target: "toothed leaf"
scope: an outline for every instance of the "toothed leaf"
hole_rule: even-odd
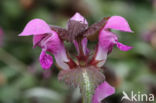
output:
[[[95,88],[105,80],[105,78],[103,74],[98,70],[100,69],[92,66],[91,67],[77,68],[70,70],[65,70],[60,72],[58,77],[60,81],[61,80],[64,81],[67,85],[75,87],[79,87],[82,94],[83,100],[84,103],[91,103],[92,97],[94,93]]]
[[[77,22],[79,21],[69,20],[68,25],[68,37],[69,41],[71,41],[76,40],[74,39],[78,36],[82,36],[83,34],[82,33],[87,29],[88,25],[83,23]]]
[[[106,17],[104,18],[100,21],[94,24],[93,24],[89,27],[88,28],[84,33],[84,36],[88,37],[89,40],[97,40],[99,31],[101,30],[99,29],[102,29],[106,23],[106,22],[109,18],[110,17]]]
[[[68,31],[65,29],[58,26],[56,26],[50,25],[51,29],[58,33],[60,38],[63,40],[68,40]]]

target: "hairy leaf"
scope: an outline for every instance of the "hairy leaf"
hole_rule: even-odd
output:
[[[58,33],[60,38],[63,40],[68,40],[68,31],[64,28],[60,28],[62,27],[50,25],[51,29]]]
[[[84,33],[83,35],[88,37],[88,39],[93,40],[97,40],[98,34],[101,28],[102,29],[103,28],[106,23],[106,22],[109,18],[110,17],[106,17],[104,18],[100,21],[96,23],[91,25]]]
[[[77,68],[70,70],[65,70],[60,72],[58,77],[60,81],[61,80],[64,81],[67,85],[77,87],[79,87],[81,91],[83,98],[83,102],[86,103],[91,103],[92,97],[94,93],[95,88],[104,81],[105,77],[104,76],[99,70],[100,69],[92,66],[89,67]]]
[[[78,36],[81,36],[82,35],[82,31],[83,33],[88,27],[88,25],[83,23],[77,22],[79,21],[69,20],[68,23],[68,37],[69,41],[71,41],[76,40],[74,39]]]

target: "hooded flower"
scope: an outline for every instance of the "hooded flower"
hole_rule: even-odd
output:
[[[58,35],[55,31],[51,30],[49,25],[44,21],[40,19],[34,19],[30,21],[26,26],[21,34],[18,35],[21,36],[28,36],[33,35],[33,43],[34,47],[38,46],[42,48],[42,52],[41,52],[39,60],[40,60],[40,63],[43,69],[49,69],[53,63],[52,57],[48,54],[46,53],[47,51],[53,54],[56,60],[56,62],[58,65],[59,66],[63,69],[69,69],[68,65],[65,63],[69,61],[67,57],[65,49],[63,44]]]
[[[105,63],[107,56],[107,54],[111,52],[114,45],[118,45],[116,46],[122,51],[127,51],[133,48],[129,46],[127,46],[123,44],[118,41],[118,38],[116,34],[110,31],[110,29],[119,30],[125,32],[132,32],[132,31],[129,26],[128,22],[122,17],[118,16],[113,16],[109,18],[105,25],[101,30],[99,34],[99,40],[98,47],[96,55],[96,58],[94,58],[98,61],[100,61],[97,66],[99,67],[103,66],[104,62]]]

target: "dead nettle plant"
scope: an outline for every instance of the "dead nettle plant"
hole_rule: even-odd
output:
[[[50,67],[52,66],[53,62],[53,57],[49,54],[47,52],[51,53],[54,57],[57,65],[61,69],[59,75],[58,74],[58,79],[64,81],[67,85],[75,87],[79,87],[82,94],[83,102],[84,103],[99,103],[105,98],[115,93],[115,89],[109,84],[105,81],[105,77],[100,68],[104,65],[105,61],[106,63],[107,55],[111,53],[112,50],[115,45],[122,51],[127,51],[131,49],[132,49],[132,47],[124,45],[125,44],[120,43],[116,34],[112,32],[111,33],[111,29],[117,30],[125,32],[132,32],[127,21],[122,17],[120,16],[105,17],[100,21],[96,23],[89,26],[87,21],[81,14],[77,13],[72,17],[71,17],[67,23],[67,28],[62,28],[60,27],[47,24],[44,20],[38,19],[34,19],[29,22],[24,29],[22,33],[19,34],[19,36],[29,36],[33,35],[33,47],[39,46],[42,50],[39,59],[42,68],[46,70],[51,68]],[[88,37],[89,38],[93,36],[98,33],[98,43],[96,47],[93,49],[95,50],[93,54],[89,53],[92,51],[87,48]],[[74,44],[78,55],[76,56],[76,60],[72,58],[71,59],[71,55],[65,47],[64,45],[64,41],[66,41]]]

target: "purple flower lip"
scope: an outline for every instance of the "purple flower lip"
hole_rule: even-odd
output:
[[[42,68],[44,69],[48,69],[52,66],[53,62],[53,61],[52,57],[48,54],[45,53],[47,52],[43,50],[40,55],[40,59],[39,60]]]

